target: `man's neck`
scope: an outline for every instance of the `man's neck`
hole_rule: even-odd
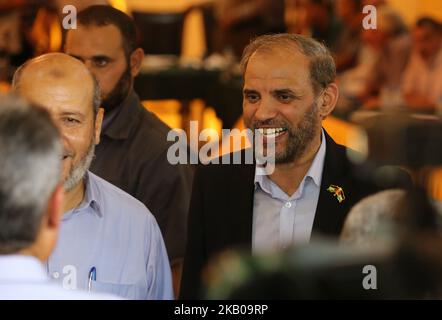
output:
[[[76,185],[73,189],[68,192],[65,193],[65,199],[63,205],[63,212],[65,213],[71,210],[76,207],[82,202],[84,197],[85,191],[84,181],[82,180],[81,182]]]
[[[312,164],[313,161],[320,147],[321,143],[321,136],[316,137],[300,158],[288,163],[280,164],[276,164],[274,172],[268,177],[276,184],[289,196],[291,196],[295,193]]]

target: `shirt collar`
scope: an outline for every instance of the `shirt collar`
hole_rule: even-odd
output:
[[[101,208],[100,201],[101,197],[100,196],[100,192],[97,186],[93,181],[93,175],[91,172],[87,171],[84,178],[85,189],[85,193],[83,201],[81,202],[79,206],[65,213],[64,217],[68,217],[73,214],[81,212],[91,208],[96,215],[101,218],[103,215]]]
[[[139,118],[140,104],[139,98],[135,92],[132,89],[126,98],[117,109],[119,110],[118,114],[114,115],[114,117],[102,130],[101,134],[117,140],[122,140],[127,139],[130,135],[134,122]]]
[[[304,182],[307,177],[311,178],[317,187],[320,187],[321,182],[326,150],[326,144],[325,135],[323,130],[321,130],[321,144],[319,149],[314,158],[312,163],[303,180]],[[258,186],[267,193],[271,193],[270,179],[265,175],[260,175],[256,174],[257,170],[255,168],[255,176],[254,180],[255,184],[255,191]]]
[[[44,281],[48,279],[45,269],[42,263],[36,258],[32,256],[21,255],[17,254],[11,255],[0,255],[0,282],[3,281],[19,280],[22,281]]]
[[[319,149],[306,175],[306,177],[311,177],[317,187],[320,187],[321,183],[322,175],[324,164],[326,149],[326,144],[324,132],[325,131],[321,130],[321,144]]]

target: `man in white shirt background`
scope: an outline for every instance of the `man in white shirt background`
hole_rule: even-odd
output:
[[[404,72],[402,87],[402,92],[407,105],[413,108],[427,108],[434,109],[442,98],[442,25],[437,21],[428,17],[423,17],[417,21],[413,31],[413,39],[412,41],[413,51],[407,66]]]

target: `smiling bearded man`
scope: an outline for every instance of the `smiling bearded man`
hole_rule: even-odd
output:
[[[189,215],[189,236],[184,266],[181,297],[187,299],[202,297],[202,271],[212,257],[224,250],[240,247],[253,253],[280,250],[292,245],[308,243],[313,233],[336,237],[340,234],[346,215],[353,204],[381,188],[369,181],[365,181],[355,173],[355,167],[346,157],[347,149],[335,143],[322,127],[322,122],[333,110],[339,95],[335,77],[335,62],[326,47],[313,39],[295,34],[279,34],[258,37],[245,49],[242,61],[244,76],[243,101],[243,116],[245,124],[264,140],[264,153],[267,141],[275,140],[275,170],[269,175],[258,174],[257,164],[201,166],[196,172]],[[244,154],[248,151],[241,151],[241,159],[245,159]]]
[[[65,196],[59,241],[54,251],[47,261],[47,270],[52,277],[64,285],[66,289],[88,289],[92,291],[112,293],[130,299],[173,299],[173,293],[169,262],[160,230],[153,216],[145,206],[128,194],[93,174],[88,169],[94,156],[94,148],[100,141],[100,134],[103,111],[100,107],[100,92],[98,84],[83,63],[68,55],[60,53],[51,53],[32,59],[19,68],[14,76],[13,87],[28,100],[47,109],[58,128],[63,149],[62,160],[62,177],[65,189]],[[91,276],[92,270],[95,275],[93,280]]]

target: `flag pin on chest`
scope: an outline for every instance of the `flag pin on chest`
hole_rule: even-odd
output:
[[[342,203],[345,199],[345,197],[344,190],[340,187],[336,185],[330,185],[327,189],[328,192],[332,193],[334,197],[338,200],[339,203]]]

